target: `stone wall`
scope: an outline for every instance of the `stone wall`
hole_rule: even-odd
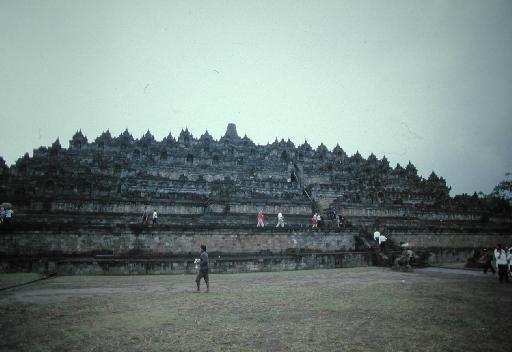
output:
[[[107,253],[118,256],[173,256],[193,255],[198,252],[200,244],[207,244],[208,251],[213,254],[224,255],[236,255],[262,253],[281,254],[290,251],[322,252],[333,251],[353,251],[355,247],[354,234],[350,233],[290,232],[282,232],[272,229],[263,230],[258,232],[253,229],[184,229],[176,230],[161,228],[154,229],[129,226],[118,226],[103,228],[68,229],[40,231],[26,231],[10,234],[4,233],[0,234],[0,256],[89,256],[101,253]]]
[[[512,246],[512,234],[496,234],[492,235],[488,234],[475,235],[469,234],[453,234],[449,235],[421,234],[399,234],[395,233],[392,237],[395,243],[406,242],[413,248],[447,248],[451,249],[480,248],[491,248],[495,246],[499,243],[502,243],[503,245]]]
[[[413,217],[417,219],[426,220],[452,220],[473,221],[477,221],[481,219],[482,215],[480,212],[460,212],[454,211],[450,212],[432,211],[428,211],[402,206],[389,206],[384,207],[358,206],[346,206],[341,208],[345,216],[350,217],[362,217],[385,218]]]
[[[427,249],[414,249],[414,252],[418,255],[423,258],[424,261],[430,265],[439,265],[451,263],[465,263],[467,259],[473,256],[475,249],[469,248],[431,248]]]
[[[92,258],[69,258],[64,257],[58,258],[51,257],[27,258],[22,257],[12,258],[0,258],[0,272],[23,271],[44,273],[51,272],[60,275],[120,275],[143,274],[195,274],[198,270],[193,262],[193,257],[185,258],[174,257],[168,258],[156,258],[134,259],[99,256]],[[211,273],[227,273],[293,270],[351,267],[371,266],[371,254],[363,252],[339,252],[337,253],[310,253],[291,255],[227,257],[210,256]]]
[[[99,226],[77,229],[72,226],[64,227],[49,227],[45,230],[30,230],[26,228],[18,231],[6,232],[4,228],[0,234],[0,271],[34,271],[39,272],[52,271],[62,274],[126,274],[191,273],[196,271],[192,260],[197,257],[200,244],[206,244],[210,255],[212,273],[229,272],[292,270],[370,265],[370,257],[368,253],[355,253],[355,235],[351,232],[340,233],[282,230],[270,228],[263,229],[225,228],[184,228],[179,229],[163,226],[154,228],[138,226]]]

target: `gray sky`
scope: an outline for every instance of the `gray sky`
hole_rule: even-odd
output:
[[[159,141],[170,132],[176,137],[185,126],[198,138],[206,129],[217,139],[223,135],[228,122],[235,122],[240,136],[245,134],[258,144],[289,137],[297,146],[307,140],[314,148],[322,142],[331,149],[338,143],[350,155],[359,150],[365,158],[372,152],[380,159],[385,154],[392,165],[412,161],[425,178],[433,171],[446,178],[454,193],[489,192],[512,168],[512,1],[360,1],[116,1],[102,0],[72,1],[0,0],[0,154],[10,164],[34,148],[49,145],[59,136],[64,147],[79,128],[91,141],[108,128],[116,136],[126,128],[138,139],[149,129]]]

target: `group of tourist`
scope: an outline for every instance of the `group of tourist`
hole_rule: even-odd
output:
[[[145,208],[142,217],[142,225],[145,225],[149,223],[149,212],[146,206]],[[157,223],[158,218],[158,214],[156,209],[154,209],[152,216],[152,225],[156,225]]]
[[[336,220],[336,227],[340,228],[344,227],[346,222],[345,218],[343,216],[336,214],[336,208],[331,208],[330,213],[329,211],[329,216],[332,220]],[[321,215],[315,212],[311,220],[313,228],[317,228],[322,226],[322,219]],[[256,215],[257,223],[257,227],[265,227],[265,221],[264,223],[265,214],[261,208]],[[277,222],[276,227],[284,227],[285,223],[283,214],[280,211],[277,215]]]
[[[9,224],[11,223],[14,212],[11,208],[0,207],[0,224]]]
[[[384,251],[387,239],[387,237],[382,234],[377,230],[373,233],[374,241],[378,242],[379,246],[381,251]]]
[[[345,226],[346,221],[344,217],[336,213],[336,209],[331,207],[330,213],[330,217],[334,216],[333,220],[336,220],[336,225],[339,229]],[[265,214],[261,208],[256,215],[257,223],[257,227],[265,227]],[[321,227],[322,221],[323,221],[321,215],[315,212],[311,220],[312,222],[312,227],[315,228]],[[150,213],[146,205],[144,209],[142,216],[142,225],[149,224],[150,218]],[[281,211],[277,215],[277,222],[275,227],[285,227],[285,219]],[[155,208],[152,214],[152,224],[156,225],[158,221],[158,214]]]
[[[265,223],[264,220],[265,216],[262,209],[260,209],[256,216],[257,220],[257,227],[265,227]],[[276,228],[279,227],[284,227],[285,224],[283,215],[280,211],[277,216],[277,221]]]
[[[494,250],[494,257],[487,249],[483,249],[483,253],[479,261],[485,265],[483,271],[485,275],[489,269],[493,274],[497,273],[492,264],[494,258],[498,273],[498,278],[500,283],[509,282],[509,276],[512,275],[511,267],[512,265],[512,246],[508,249],[503,247],[502,244],[498,244]]]

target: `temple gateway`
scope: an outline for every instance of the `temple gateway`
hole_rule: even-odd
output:
[[[477,247],[493,247],[497,243],[512,244],[512,221],[510,215],[492,212],[475,197],[451,197],[445,180],[432,172],[427,180],[419,176],[413,164],[390,166],[387,158],[378,159],[372,154],[366,159],[357,153],[349,157],[338,144],[332,151],[322,144],[315,150],[306,142],[298,146],[283,140],[265,145],[256,145],[247,136],[239,137],[235,124],[229,124],[224,136],[215,141],[207,131],[197,139],[185,128],[176,138],[170,134],[159,142],[149,132],[135,140],[127,130],[115,138],[107,131],[91,142],[79,131],[70,139],[68,148],[63,148],[58,139],[49,147],[35,149],[31,158],[27,153],[9,168],[0,157],[0,201],[11,203],[15,214],[10,225],[0,225],[0,271],[32,271],[65,274],[93,273],[101,274],[172,273],[195,272],[194,263],[200,243],[209,246],[212,273],[361,266],[389,263],[401,243],[406,243],[427,263],[465,261]],[[387,251],[381,254],[373,240],[374,230],[388,237]],[[318,228],[311,228],[311,217],[316,212],[323,218]],[[256,215],[262,209],[265,227],[256,227]],[[284,215],[285,226],[276,228],[278,212]],[[156,210],[158,222],[152,225],[151,216]],[[148,213],[149,221],[142,223],[143,212]]]

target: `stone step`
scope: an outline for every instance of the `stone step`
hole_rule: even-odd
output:
[[[317,201],[319,206],[319,208],[323,210],[323,212],[327,212],[328,211],[330,206],[332,203],[336,198],[334,197],[325,197]]]

